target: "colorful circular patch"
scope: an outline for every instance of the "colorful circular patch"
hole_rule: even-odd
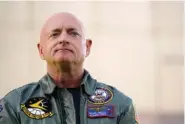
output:
[[[36,98],[29,99],[25,104],[21,104],[21,108],[24,113],[29,117],[35,119],[41,119],[52,116],[54,114],[51,111],[52,107],[51,109],[51,104],[49,100],[47,98],[43,97],[34,97]]]
[[[89,97],[89,102],[95,104],[103,104],[107,103],[113,98],[113,94],[109,89],[101,88],[97,88],[95,92],[92,96]]]

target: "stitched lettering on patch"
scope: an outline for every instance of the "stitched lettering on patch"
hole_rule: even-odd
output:
[[[113,105],[91,105],[87,107],[87,116],[90,118],[101,118],[105,117],[110,118],[114,118],[115,116],[115,106]]]

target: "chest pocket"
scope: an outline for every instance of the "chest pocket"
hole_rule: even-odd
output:
[[[106,118],[100,117],[102,118],[87,118],[87,124],[116,124],[117,122],[117,118],[116,117],[114,118]]]
[[[113,92],[109,89],[108,88],[100,87],[101,88],[96,88],[96,89],[93,95],[89,96],[88,100],[87,109],[87,124],[116,124],[117,122],[117,112],[115,103],[112,103],[113,96]]]

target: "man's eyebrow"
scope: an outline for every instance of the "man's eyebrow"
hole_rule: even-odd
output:
[[[74,31],[78,31],[76,28],[70,27],[65,29],[69,32]]]
[[[59,28],[55,28],[57,29],[54,29],[50,32],[61,32],[61,29]]]
[[[71,27],[67,28],[66,27],[67,32],[75,31],[79,31],[75,28]],[[61,32],[63,30],[59,28],[56,28],[52,30],[51,33],[54,32]]]

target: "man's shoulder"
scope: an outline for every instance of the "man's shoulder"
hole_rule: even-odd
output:
[[[8,101],[14,101],[16,98],[16,101],[20,99],[20,97],[24,97],[30,93],[34,91],[35,88],[36,90],[39,85],[39,82],[32,82],[30,83],[29,83],[14,89],[7,93],[3,98],[4,99]]]
[[[11,109],[12,107],[15,111],[19,111],[20,109],[20,104],[25,102],[34,92],[37,88],[38,89],[39,84],[38,82],[34,82],[32,83],[26,84],[20,87],[14,89],[9,92],[2,98],[1,97],[0,104],[4,104],[5,106],[11,106]],[[7,105],[5,105],[6,103]]]

